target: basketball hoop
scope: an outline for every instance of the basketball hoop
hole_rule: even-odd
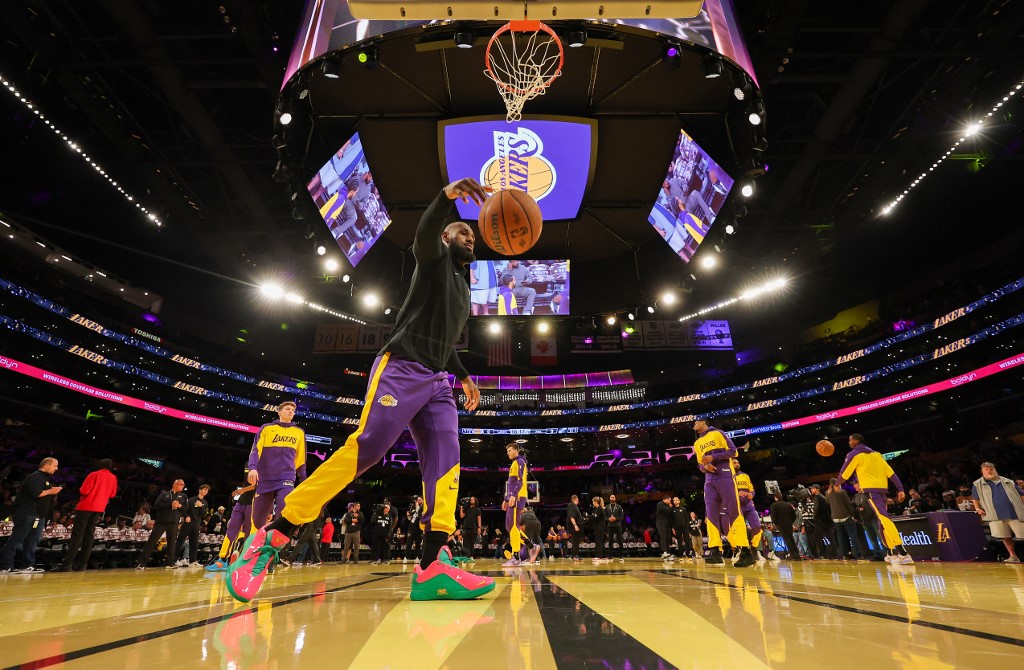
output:
[[[507,111],[507,122],[512,123],[520,120],[525,102],[543,94],[555,79],[560,75],[564,60],[564,51],[561,42],[554,31],[544,23],[534,20],[512,21],[498,29],[488,43],[485,60],[486,68],[485,73],[495,84],[506,105]]]

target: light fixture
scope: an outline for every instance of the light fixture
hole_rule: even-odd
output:
[[[500,324],[496,321],[492,321],[488,327],[489,332],[493,334],[497,334],[501,332],[502,329]]]
[[[318,245],[316,249],[316,253],[321,256],[325,255],[327,250],[325,246],[323,245]]]
[[[333,258],[327,258],[324,263],[325,269],[330,272],[333,272],[338,270],[340,266],[339,262]]]
[[[754,192],[754,189],[752,183],[745,183],[741,188],[741,196],[748,198],[752,196]]]
[[[339,61],[330,57],[322,62],[321,71],[325,78],[334,79],[338,79],[340,75],[341,66]]]
[[[346,283],[350,282],[351,278],[349,274],[345,274],[342,276],[342,280],[345,284]]]
[[[483,442],[481,438],[470,438],[468,441],[475,444]]]
[[[734,87],[732,92],[735,99],[739,101],[744,101],[751,95],[752,91],[751,84],[745,80],[742,84]]]
[[[661,295],[660,302],[669,306],[675,304],[676,300],[676,295],[671,292],[667,291]]]
[[[392,311],[392,309],[391,307],[387,307],[384,311],[385,316],[386,315],[390,315]]]
[[[725,230],[726,234],[731,235],[735,234],[736,230],[736,226],[734,224],[730,223],[726,225]]]
[[[549,326],[548,322],[544,321],[540,321],[537,325],[538,332],[543,334],[549,332]]]
[[[567,42],[568,46],[572,48],[578,48],[583,46],[586,44],[587,36],[585,29],[581,27],[577,29],[569,31],[567,37],[568,37]]]
[[[669,70],[674,70],[679,68],[681,62],[680,47],[678,44],[669,42],[665,46],[663,56],[663,62],[665,63]]]
[[[561,440],[559,441],[566,442],[570,442],[574,441],[574,438],[570,437],[563,437],[559,439]]]
[[[522,438],[520,438],[513,441],[518,444],[523,444],[527,443],[527,440]]]
[[[378,295],[372,292],[370,292],[363,295],[363,303],[368,307],[377,307],[380,303],[380,299]]]
[[[721,57],[717,54],[712,53],[706,55],[702,61],[702,68],[705,79],[715,79],[720,78],[724,71],[724,65]]]
[[[655,311],[656,311],[654,306],[648,306],[647,309],[647,311],[651,314],[655,313]]]
[[[615,325],[615,324],[617,320],[615,316],[607,316],[606,321],[607,325],[611,326]]]
[[[463,29],[457,31],[454,36],[455,43],[458,48],[467,49],[474,47],[475,37],[473,32]]]
[[[627,314],[627,316],[628,320],[632,321],[635,320],[635,316],[634,313],[631,312]]]
[[[276,300],[281,299],[284,295],[284,289],[278,284],[270,282],[262,284],[259,288],[262,294],[266,297],[272,300]]]
[[[378,52],[376,46],[370,46],[360,50],[357,54],[357,61],[369,69],[377,68],[378,64]]]
[[[626,439],[630,437],[630,435],[626,433],[620,433],[615,436],[618,439]]]
[[[717,259],[713,255],[705,254],[701,259],[701,266],[707,269],[715,267],[717,263]]]
[[[752,104],[748,109],[748,120],[751,125],[757,126],[761,124],[764,118],[764,106],[759,101]]]
[[[286,126],[290,124],[293,118],[291,112],[283,112],[279,118],[279,123],[284,126]]]

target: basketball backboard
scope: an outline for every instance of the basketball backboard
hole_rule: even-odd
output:
[[[525,6],[526,18],[543,21],[595,19],[691,18],[699,13],[703,4],[702,0],[494,0],[443,1],[424,0],[349,0],[349,9],[356,19],[385,20],[501,20],[506,21],[523,19]]]

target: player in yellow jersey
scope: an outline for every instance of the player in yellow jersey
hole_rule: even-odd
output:
[[[767,561],[761,550],[762,530],[761,521],[754,504],[754,487],[748,474],[741,471],[739,458],[732,458],[731,462],[733,469],[740,502],[741,515],[749,528],[751,547],[759,564]]]
[[[735,567],[749,567],[756,562],[749,545],[745,523],[740,513],[740,501],[730,460],[737,456],[737,449],[730,439],[721,431],[708,425],[705,419],[694,421],[693,428],[698,436],[693,448],[701,470],[705,475],[705,485],[704,490],[708,536],[708,545],[711,555],[705,559],[706,565],[721,565],[725,563],[721,553],[723,535],[727,537],[732,547],[740,552],[740,559],[735,563]]]

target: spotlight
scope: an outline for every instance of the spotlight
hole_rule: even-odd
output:
[[[725,230],[726,234],[731,235],[735,234],[736,230],[736,226],[731,223],[726,225]]]
[[[539,332],[543,334],[549,332],[549,325],[546,321],[542,321],[537,324],[538,333]]]
[[[391,307],[387,307],[384,311],[385,316],[386,315],[390,315],[392,311],[392,309]]]
[[[701,261],[702,267],[709,269],[715,267],[717,261],[715,257],[711,255],[704,255]]]
[[[584,29],[580,28],[580,29],[569,31],[567,42],[569,47],[574,48],[578,48],[584,46],[587,39],[587,35]]]
[[[716,54],[707,54],[702,62],[702,68],[705,79],[718,79],[723,73],[724,69],[724,65],[721,57]]]
[[[679,68],[681,60],[680,48],[678,44],[672,43],[668,43],[665,47],[663,55],[663,60],[669,69],[672,70]]]
[[[338,261],[334,258],[330,258],[325,261],[324,265],[327,271],[333,272],[338,270],[340,266]]]
[[[316,253],[321,256],[325,255],[327,250],[325,246],[324,245],[320,245],[316,247]],[[332,261],[328,261],[329,264]]]
[[[753,184],[747,183],[742,186],[741,191],[742,196],[748,198],[752,196],[754,192]]]
[[[496,321],[492,321],[488,327],[489,332],[493,334],[497,334],[501,332],[502,329],[500,324]]]
[[[279,118],[279,124],[286,126],[290,124],[292,120],[292,114],[288,112],[283,112]]]
[[[364,295],[363,298],[363,303],[368,307],[377,307],[380,303],[380,298],[376,294],[371,292]]]
[[[463,30],[455,32],[454,39],[455,43],[458,48],[467,49],[474,47],[475,37],[474,32]]]
[[[666,292],[661,295],[660,301],[664,304],[670,306],[676,303],[676,297],[674,293],[670,292]]]
[[[742,85],[734,87],[732,92],[735,99],[739,101],[743,101],[751,95],[752,91],[751,85],[745,81]]]
[[[370,46],[358,52],[357,57],[358,62],[368,68],[372,69],[378,67],[378,52],[376,46]]]
[[[321,71],[325,78],[334,79],[338,79],[340,76],[341,67],[340,62],[334,59],[327,59],[322,62]]]
[[[342,277],[342,281],[345,283],[351,282],[350,281],[350,275],[346,274],[345,273]]]
[[[278,300],[284,296],[284,290],[279,284],[273,283],[264,283],[259,287],[262,294],[266,297],[272,300]]]
[[[763,122],[765,110],[763,104],[757,102],[752,104],[748,110],[748,120],[751,125],[758,126]]]
[[[606,323],[610,326],[611,326],[615,325],[616,321],[617,320],[615,316],[608,316],[606,319]]]
[[[635,320],[635,316],[634,313],[631,312],[627,314],[627,316],[628,320],[632,321]]]
[[[655,313],[655,307],[653,306],[648,306],[647,309],[647,311],[651,314]]]

